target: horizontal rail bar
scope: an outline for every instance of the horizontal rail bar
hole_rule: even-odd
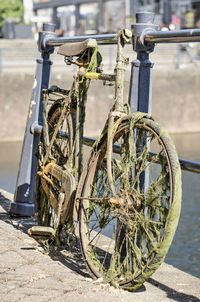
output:
[[[200,40],[200,29],[186,29],[188,30],[184,30],[164,31],[156,31],[148,32],[144,37],[144,41],[147,43],[172,43],[195,42],[199,42]]]
[[[188,160],[180,158],[179,157],[179,162],[182,170],[183,170],[196,173],[200,173],[200,163],[195,161]],[[157,155],[157,153],[150,152],[150,155],[155,156],[153,155]]]
[[[179,43],[196,42],[200,42],[200,29],[189,29],[187,30],[163,31],[156,31],[148,32],[144,37],[144,41],[147,43]],[[49,46],[60,46],[64,44],[65,43],[80,42],[90,38],[97,40],[99,44],[104,44],[102,45],[111,44],[116,44],[117,42],[117,34],[102,34],[100,35],[89,35],[81,36],[67,37],[53,38],[46,41],[46,45]]]
[[[198,162],[187,160],[179,158],[180,165],[182,170],[189,171],[189,172],[200,173],[200,163]]]
[[[189,172],[198,173],[200,174],[200,163],[195,161],[188,160],[180,158],[179,157],[179,162],[182,170],[189,171]],[[83,137],[83,144],[87,146],[92,147],[93,145],[96,141],[95,139],[88,137]],[[113,152],[114,150],[114,152],[119,154],[120,152],[120,145],[118,144],[114,144]],[[68,133],[61,131],[59,131],[59,135],[63,137],[68,137]],[[151,152],[150,152],[150,156],[151,154],[153,156],[158,154]]]
[[[144,37],[145,44],[146,43],[179,43],[196,42],[200,42],[200,29],[193,28],[195,29],[189,29],[166,31],[156,31],[148,32]],[[93,35],[81,36],[67,37],[55,38],[51,38],[45,42],[47,47],[48,46],[60,46],[66,43],[80,42],[85,40],[88,39],[94,39],[98,41],[98,44],[106,45],[111,44],[116,44],[117,42],[117,34],[104,34],[102,35]]]
[[[117,34],[104,34],[102,35],[90,35],[82,36],[66,37],[56,38],[47,40],[46,43],[47,46],[60,46],[64,44],[65,43],[80,42],[90,38],[90,39],[94,39],[98,41],[100,45],[101,44],[116,44],[117,42]]]

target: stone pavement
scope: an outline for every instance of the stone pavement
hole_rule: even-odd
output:
[[[173,267],[164,263],[143,287],[136,292],[132,293],[114,288],[108,285],[102,284],[92,281],[86,270],[79,250],[72,252],[59,249],[52,254],[48,254],[40,244],[27,235],[27,229],[34,224],[33,218],[20,219],[18,218],[11,219],[8,214],[10,200],[14,197],[10,194],[0,189],[0,302],[13,302],[17,301],[30,302],[45,302],[49,301],[60,302],[76,301],[99,302],[130,302],[134,301],[141,302],[162,302],[169,301],[192,302],[200,301],[200,279],[196,278]]]

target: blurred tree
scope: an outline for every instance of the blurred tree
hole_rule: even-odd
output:
[[[24,11],[22,2],[19,0],[0,0],[0,25],[1,27],[6,19],[10,19],[18,21],[18,20],[22,22],[23,18]]]

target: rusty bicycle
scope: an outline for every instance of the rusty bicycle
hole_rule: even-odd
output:
[[[123,98],[124,76],[128,61],[124,54],[125,43],[132,41],[132,32],[126,29],[119,32],[117,38],[117,54],[115,70],[112,74],[103,73],[101,66],[101,57],[96,39],[88,39],[82,42],[62,44],[57,52],[64,57],[67,64],[75,64],[77,68],[72,87],[68,89],[55,86],[43,90],[43,127],[37,152],[38,164],[36,186],[36,214],[38,225],[29,230],[30,236],[49,238],[57,243],[61,241],[65,233],[71,232],[74,221],[79,221],[79,235],[82,254],[90,274],[94,278],[102,278],[103,282],[107,282],[115,286],[130,290],[134,290],[141,286],[153,273],[163,261],[172,241],[178,222],[181,204],[181,175],[179,161],[173,142],[165,130],[148,114],[141,112],[131,113],[129,104]],[[115,86],[115,92],[113,105],[99,139],[90,141],[91,153],[83,166],[83,147],[85,140],[83,133],[87,95],[90,83],[93,79],[112,82]]]

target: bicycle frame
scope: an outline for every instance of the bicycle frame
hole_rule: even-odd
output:
[[[74,170],[76,181],[78,184],[82,171],[82,150],[84,142],[83,137],[84,120],[80,117],[85,116],[85,105],[87,97],[87,93],[83,91],[85,85],[88,87],[87,80],[92,80],[115,81],[115,94],[113,108],[108,117],[108,132],[112,131],[115,119],[125,115],[123,111],[123,98],[124,76],[128,59],[124,57],[123,50],[126,42],[130,42],[133,33],[129,30],[122,30],[118,33],[117,40],[117,49],[116,66],[113,74],[106,74],[87,71],[90,62],[88,57],[88,64],[84,68],[80,62],[80,58],[75,62],[69,61],[70,65],[72,63],[77,64],[79,68],[77,72],[74,76],[74,81],[68,96],[66,96],[66,100],[60,117],[55,128],[55,130],[50,142],[49,141],[45,144],[48,145],[41,168],[42,171],[45,171],[45,165],[50,154],[50,150],[54,142],[59,131],[59,126],[61,125],[62,117],[66,114],[67,108],[67,101],[69,107],[72,101],[71,98],[74,93],[76,96],[76,111],[74,120],[76,120],[73,126],[74,139],[73,146],[73,150],[70,158],[73,158],[73,164],[67,168]],[[111,158],[112,150],[112,139],[109,138],[108,145],[108,158]],[[112,183],[112,177],[110,161],[108,165],[110,184]],[[43,172],[39,172],[41,176],[50,182]],[[65,97],[58,92],[52,92],[52,94],[63,97]],[[43,121],[45,129],[47,121],[44,115]],[[63,133],[60,136],[68,137],[70,133]],[[46,106],[43,102],[44,109],[45,113],[47,111]],[[93,55],[89,58],[92,59]],[[81,96],[83,92],[83,97]],[[46,89],[45,94],[46,96]],[[113,192],[114,194],[114,187]]]

